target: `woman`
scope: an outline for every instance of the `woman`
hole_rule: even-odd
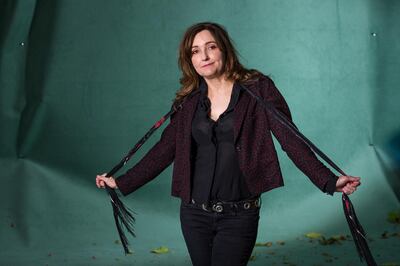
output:
[[[160,174],[167,166],[174,162],[172,185],[172,195],[182,199],[180,214],[182,231],[193,265],[198,266],[246,265],[250,256],[256,240],[258,225],[261,193],[283,185],[282,177],[271,134],[275,135],[284,150],[299,169],[303,171],[318,188],[331,195],[335,192],[353,193],[360,184],[360,178],[348,176],[337,177],[317,159],[313,152],[286,128],[272,117],[247,93],[240,88],[244,86],[271,103],[291,121],[290,111],[284,99],[275,86],[271,79],[255,70],[248,70],[241,65],[227,32],[218,24],[206,22],[193,25],[186,31],[180,45],[179,56],[179,65],[182,72],[181,89],[176,93],[175,104],[183,107],[177,111],[163,132],[161,138],[140,161],[123,175],[116,179],[102,175],[96,176],[96,183],[99,188],[104,188],[105,184],[112,188],[119,188],[124,195],[131,193]]]

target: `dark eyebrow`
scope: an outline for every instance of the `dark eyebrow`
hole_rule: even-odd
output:
[[[206,42],[205,45],[212,43],[216,44],[216,42],[214,41],[208,41],[210,42]],[[196,48],[199,46],[192,46],[192,48]]]

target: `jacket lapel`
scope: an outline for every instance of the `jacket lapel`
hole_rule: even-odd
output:
[[[192,122],[197,105],[200,95],[201,94],[197,92],[196,91],[194,96],[188,101],[186,105],[182,110],[184,113],[184,141],[186,141],[185,145],[189,146],[189,151],[191,151],[191,134]]]
[[[248,104],[250,99],[248,94],[243,90],[242,90],[237,104],[234,109],[234,144],[236,144],[237,139],[239,135],[247,110]]]

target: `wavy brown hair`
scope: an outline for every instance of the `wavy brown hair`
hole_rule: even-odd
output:
[[[184,34],[179,47],[179,54],[178,65],[182,72],[182,76],[180,79],[181,88],[176,93],[175,101],[178,102],[180,101],[198,87],[200,82],[200,76],[194,68],[191,61],[192,53],[192,45],[196,34],[204,30],[208,30],[214,38],[218,47],[221,51],[223,55],[224,65],[223,72],[227,78],[235,81],[244,82],[261,73],[256,70],[247,69],[240,63],[237,54],[237,52],[227,32],[224,27],[216,23],[208,22],[203,22],[195,24],[188,28]]]

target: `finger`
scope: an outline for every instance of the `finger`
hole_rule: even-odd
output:
[[[348,189],[352,194],[356,189],[352,187]]]
[[[352,194],[353,192],[350,190],[346,190],[345,194],[346,193],[348,195]]]
[[[111,187],[113,187],[113,185],[114,181],[112,177],[108,177],[110,178],[107,178],[106,184]]]
[[[346,187],[343,188],[343,192],[347,194],[348,195],[350,195],[352,193],[352,189],[346,186]]]
[[[107,182],[107,181],[109,178],[102,175],[100,177],[99,175],[99,180],[104,181],[102,182]]]
[[[350,181],[355,182],[360,180],[360,177],[358,177],[348,176],[350,177]]]
[[[100,180],[98,175],[96,178],[96,184],[99,189],[100,187]]]

